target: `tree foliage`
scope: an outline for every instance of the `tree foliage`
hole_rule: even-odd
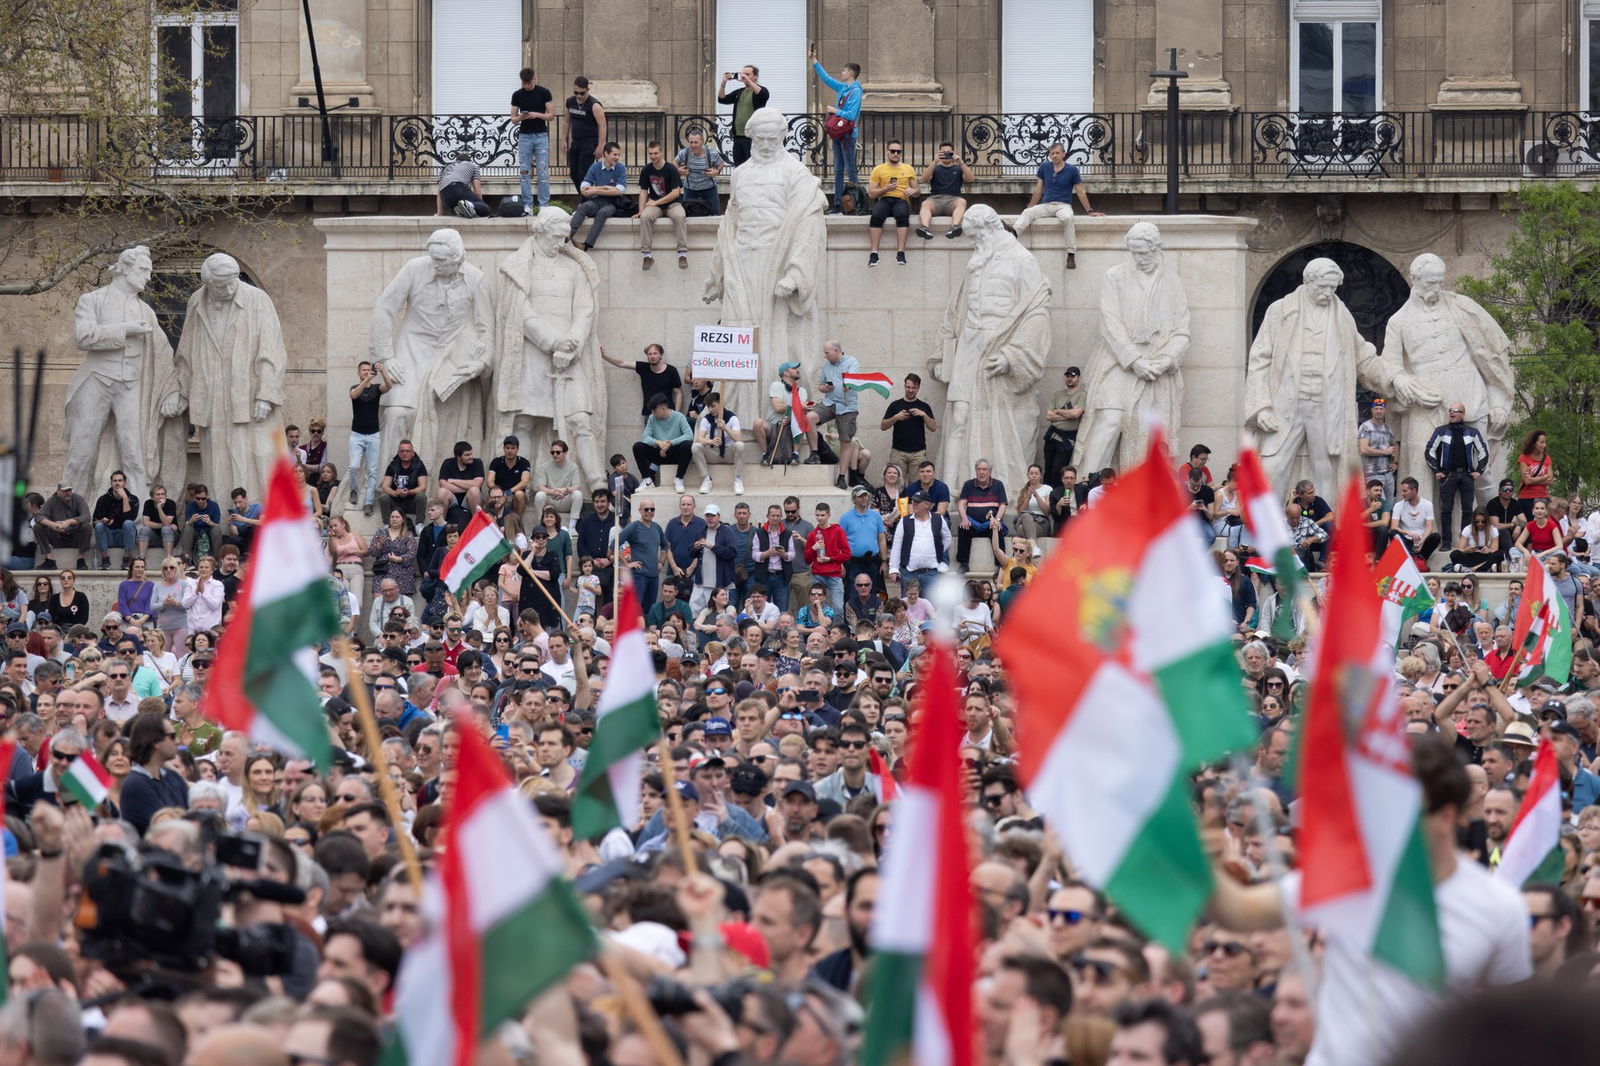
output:
[[[177,21],[246,5],[205,0],[0,0],[0,153],[7,181],[34,183],[33,195],[15,200],[12,212],[0,220],[0,295],[30,295],[47,291],[135,243],[149,246],[158,260],[197,254],[205,249],[204,235],[218,226],[267,225],[284,194],[202,158],[207,139],[219,136],[218,129],[174,108],[196,89],[190,72],[156,61],[155,15]]]
[[[1512,341],[1512,359],[1517,388],[1516,421],[1507,438],[1518,443],[1534,428],[1547,432],[1558,480],[1553,488],[1571,491],[1583,486],[1600,487],[1600,429],[1596,419],[1600,388],[1600,188],[1584,190],[1566,182],[1524,185],[1508,209],[1516,211],[1516,224],[1503,253],[1491,257],[1492,273],[1486,278],[1461,278],[1461,291],[1480,302],[1497,319]]]

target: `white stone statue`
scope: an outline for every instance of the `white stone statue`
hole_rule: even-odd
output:
[[[1110,466],[1121,471],[1143,460],[1149,450],[1149,415],[1158,416],[1169,439],[1181,440],[1182,363],[1190,345],[1190,318],[1185,291],[1175,271],[1165,263],[1158,228],[1147,221],[1132,226],[1123,239],[1131,260],[1111,267],[1102,282],[1099,339],[1085,378],[1087,408],[1074,455],[1081,476]]]
[[[271,299],[261,290],[240,280],[237,260],[219,252],[205,259],[200,272],[202,287],[191,296],[175,357],[174,372],[161,404],[161,415],[171,417],[185,410],[198,432],[202,477],[215,499],[224,500],[234,487],[244,487],[254,499],[263,494],[271,468],[280,452],[287,354],[278,315]]]
[[[1355,394],[1358,378],[1372,386],[1377,368],[1375,348],[1360,335],[1352,315],[1334,293],[1343,280],[1342,270],[1330,259],[1316,258],[1303,269],[1303,285],[1271,305],[1248,353],[1245,386],[1245,425],[1260,434],[1258,449],[1268,478],[1277,490],[1287,493],[1292,475],[1309,477],[1320,490],[1335,491],[1344,466],[1357,462]],[[1304,473],[1295,473],[1294,464],[1303,447],[1307,458]]]
[[[1415,258],[1410,267],[1411,297],[1388,321],[1377,389],[1388,398],[1391,412],[1400,412],[1401,476],[1414,476],[1424,487],[1433,483],[1423,452],[1432,430],[1448,421],[1447,406],[1459,402],[1466,408],[1465,422],[1479,429],[1490,446],[1488,474],[1479,483],[1480,496],[1493,493],[1507,462],[1506,432],[1510,422],[1514,395],[1514,380],[1510,362],[1510,340],[1495,319],[1473,299],[1442,289],[1446,268],[1440,257],[1427,252]]]
[[[1033,455],[1040,406],[1035,392],[1052,343],[1048,304],[1051,292],[1034,256],[1005,229],[999,215],[985,204],[968,210],[963,223],[977,245],[940,325],[941,351],[928,362],[934,378],[948,383],[940,467],[947,477],[965,477],[979,459],[988,459],[999,478],[1022,480]]]
[[[126,473],[128,490],[142,499],[148,497],[149,485],[184,478],[186,426],[178,419],[163,419],[159,412],[161,389],[172,374],[173,351],[151,307],[139,297],[153,274],[152,258],[147,248],[138,246],[124,250],[110,268],[111,284],[80,296],[74,314],[75,342],[86,355],[67,389],[63,425],[68,450],[61,481],[86,494],[106,479],[97,476],[97,466],[103,466],[102,434],[109,424],[114,431],[115,463]]]
[[[496,437],[514,433],[534,446],[534,454],[542,455],[553,438],[567,441],[583,478],[590,487],[603,487],[607,474],[604,439],[607,417],[607,397],[595,329],[599,298],[599,275],[591,259],[568,243],[568,217],[562,211],[546,209],[529,219],[530,238],[500,263],[495,298],[495,357],[494,406],[498,422]]]
[[[783,114],[769,108],[756,111],[745,128],[752,142],[752,158],[732,172],[730,202],[720,223],[704,298],[707,304],[721,300],[720,321],[726,324],[757,327],[761,370],[758,382],[729,382],[723,392],[727,407],[750,418],[767,409],[767,395],[781,364],[792,361],[801,364],[803,381],[815,379],[822,336],[817,298],[826,243],[825,203],[818,178],[782,148],[787,121]]]
[[[384,462],[402,438],[408,438],[431,471],[448,455],[457,441],[466,440],[480,447],[486,431],[484,378],[491,367],[493,316],[490,294],[481,268],[465,263],[465,248],[459,232],[441,228],[429,236],[426,255],[409,260],[385,289],[374,310],[370,348],[374,361],[382,359],[393,386],[381,399]]]

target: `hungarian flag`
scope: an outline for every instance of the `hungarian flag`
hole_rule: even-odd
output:
[[[60,780],[61,785],[86,808],[92,811],[109,795],[112,780],[110,775],[86,747],[69,765],[67,770]]]
[[[1226,599],[1215,594],[1216,567],[1196,534],[1189,500],[1176,481],[1164,436],[1155,434],[1147,459],[1108,489],[1099,502],[1072,522],[1034,580],[1007,611],[995,645],[1009,668],[1017,699],[1021,778],[1031,801],[1057,830],[1072,862],[1148,935],[1178,952],[1212,887],[1211,868],[1202,849],[1190,800],[1189,775],[1231,751],[1244,751],[1257,742],[1230,642],[1234,626]]]
[[[617,608],[617,633],[596,720],[595,730],[572,803],[572,830],[579,839],[594,839],[617,827],[630,828],[639,816],[643,749],[659,741],[661,733],[655,691],[656,675],[633,582],[622,583]]]
[[[563,879],[564,862],[529,801],[517,791],[498,757],[475,729],[462,729],[454,801],[446,811],[439,857],[425,896],[424,913],[432,928],[426,938],[406,952],[397,980],[394,1007],[395,1028],[381,1060],[387,1066],[473,1066],[481,1040],[503,1023],[519,1016],[529,1002],[597,950],[597,940],[583,909]]]
[[[1554,587],[1541,560],[1530,553],[1528,569],[1515,620],[1513,647],[1523,649],[1517,681],[1518,686],[1526,685],[1546,675],[1559,683],[1566,683],[1570,678],[1572,639],[1572,627],[1564,599]]]
[[[1346,521],[1336,524],[1328,596],[1300,743],[1300,907],[1306,918],[1349,952],[1388,966],[1419,985],[1441,987],[1445,976],[1432,881],[1421,825],[1422,793],[1413,772],[1405,715],[1392,686],[1394,651],[1384,640],[1380,617],[1382,601],[1372,595],[1374,576],[1365,559],[1369,541],[1360,522]],[[1341,514],[1359,514],[1363,495],[1359,479],[1350,479]]]
[[[1295,634],[1292,606],[1303,583],[1305,569],[1295,553],[1293,536],[1287,522],[1283,500],[1275,495],[1254,448],[1245,446],[1239,453],[1237,464],[1238,493],[1244,513],[1244,518],[1259,558],[1252,558],[1247,565],[1255,572],[1273,576],[1278,583],[1279,606],[1273,618],[1273,635],[1280,640],[1291,640]],[[1262,561],[1270,565],[1269,571],[1261,568]]]
[[[891,395],[893,386],[893,379],[888,375],[881,373],[856,372],[843,374],[842,379],[846,385],[855,390],[873,392],[886,399]]]
[[[9,996],[9,944],[5,935],[6,924],[5,891],[5,883],[8,879],[8,874],[4,864],[0,864],[0,1003],[4,1003]],[[10,740],[0,741],[0,767],[5,767],[8,773],[16,750],[16,743]],[[4,790],[0,788],[0,825],[4,824]]]
[[[942,640],[930,644],[926,684],[919,686],[920,712],[917,743],[912,752],[909,776],[898,801],[882,869],[882,893],[894,903],[876,909],[868,935],[873,951],[866,1030],[860,1062],[865,1066],[879,1066],[908,1060],[922,1066],[969,1066],[974,1060],[976,1035],[972,1015],[972,985],[976,976],[974,915],[965,824],[965,788],[959,751],[963,730],[952,649]]]
[[[1383,605],[1381,612],[1382,639],[1391,650],[1397,650],[1409,624],[1423,613],[1434,607],[1435,602],[1413,557],[1406,549],[1401,538],[1393,537],[1375,568],[1376,588]]]
[[[1560,844],[1561,828],[1564,822],[1562,815],[1558,760],[1548,739],[1541,739],[1535,757],[1533,774],[1494,874],[1518,888],[1530,882],[1560,883],[1564,869],[1564,854]]]
[[[511,551],[511,547],[499,528],[484,511],[478,510],[460,536],[455,547],[444,558],[440,573],[447,587],[457,596],[491,571],[494,566]]]
[[[221,643],[206,696],[206,713],[226,729],[244,731],[257,741],[284,753],[310,758],[319,766],[327,766],[330,749],[328,730],[318,695],[318,647],[342,632],[337,602],[329,582],[329,561],[315,526],[309,520],[287,456],[279,456],[270,475],[261,525],[257,526],[252,559]]]
[[[899,790],[896,780],[886,761],[877,749],[868,747],[869,770],[877,777],[880,787],[880,802],[886,803],[896,798]]]
[[[1260,556],[1251,556],[1245,560],[1244,566],[1252,572],[1265,577],[1277,578],[1277,565],[1270,559]],[[1302,581],[1308,576],[1308,572],[1298,555],[1291,553],[1293,560],[1293,572],[1296,578]]]
[[[790,427],[795,441],[815,428],[811,422],[804,405],[804,393],[797,382],[791,386],[791,412]]]

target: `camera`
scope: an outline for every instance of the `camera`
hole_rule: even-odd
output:
[[[223,903],[247,896],[290,904],[304,902],[304,892],[294,886],[259,880],[230,881],[216,866],[192,871],[177,856],[160,849],[134,851],[118,843],[105,843],[87,861],[83,875],[83,892],[74,918],[83,956],[103,961],[111,972],[123,978],[155,969],[185,973],[198,973],[219,956],[237,962],[248,977],[286,973],[293,967],[296,933],[286,924],[262,922],[241,929],[220,925]],[[227,845],[235,853],[252,850],[250,840]]]
[[[646,989],[647,998],[653,1011],[662,1016],[679,1016],[697,1012],[702,1008],[694,1001],[691,987],[671,978],[659,976],[652,979]],[[743,997],[753,986],[747,979],[736,979],[705,989],[736,1026],[742,1021]]]

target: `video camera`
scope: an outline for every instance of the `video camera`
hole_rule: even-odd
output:
[[[662,1017],[679,1016],[699,1011],[701,1007],[694,1001],[692,988],[672,978],[657,976],[649,982],[646,992],[650,1008]],[[742,977],[705,989],[735,1025],[742,1021],[744,996],[756,986]]]
[[[305,892],[292,885],[266,880],[230,880],[216,865],[193,871],[170,852],[154,848],[136,852],[118,843],[105,843],[85,865],[82,894],[75,918],[83,955],[102,961],[118,977],[155,968],[185,973],[201,972],[218,956],[237,962],[248,977],[282,974],[292,969],[297,937],[290,925],[259,921],[241,929],[220,924],[223,904],[245,897],[291,904],[304,902]],[[233,850],[250,851],[248,839]]]

